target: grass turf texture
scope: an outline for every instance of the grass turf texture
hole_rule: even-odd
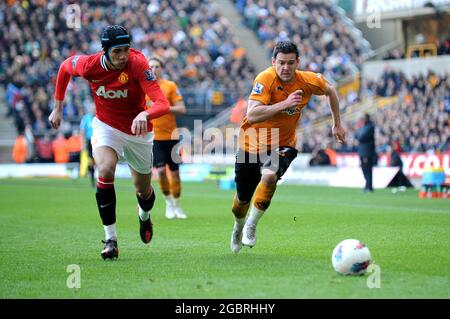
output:
[[[258,225],[256,246],[252,249],[244,247],[238,255],[230,253],[229,243],[233,220],[230,210],[234,192],[219,190],[215,183],[184,183],[181,203],[188,216],[187,220],[167,220],[164,216],[165,202],[159,191],[152,215],[155,233],[153,241],[146,246],[139,239],[136,200],[130,180],[116,180],[117,206],[117,224],[120,254],[118,261],[103,261],[100,256],[104,234],[95,201],[95,195],[87,179],[75,180],[51,179],[2,179],[0,183],[0,251],[2,258],[0,265],[0,298],[449,298],[450,214],[450,201],[441,199],[423,200],[417,199],[417,191],[393,194],[388,190],[379,190],[372,194],[363,194],[359,189],[333,188],[280,185],[269,210]],[[364,241],[371,251],[373,260],[381,269],[381,289],[369,289],[366,283],[368,276],[348,277],[335,274],[331,264],[331,253],[336,244],[345,238],[354,238]],[[81,270],[81,289],[69,289],[66,284],[69,274],[66,267],[71,264],[79,265]]]

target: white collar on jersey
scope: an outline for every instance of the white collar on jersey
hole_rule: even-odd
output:
[[[106,63],[106,57],[103,53],[103,55],[101,55],[100,59],[100,63],[102,67],[103,68],[107,71],[109,71],[109,70]]]

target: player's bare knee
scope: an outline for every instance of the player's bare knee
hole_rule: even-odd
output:
[[[278,178],[276,174],[277,173],[264,173],[261,178],[261,181],[265,184],[269,186],[275,186],[277,182]]]
[[[144,187],[136,190],[136,193],[140,198],[145,199],[149,199],[153,192],[153,190],[151,186],[149,187]]]
[[[110,179],[113,179],[114,177],[115,171],[115,167],[111,165],[109,164],[111,163],[100,163],[102,164],[98,164],[97,166],[99,177]]]
[[[153,192],[153,189],[151,183],[151,179],[144,178],[140,177],[141,178],[134,178],[133,181],[134,186],[136,191],[136,195],[137,195],[142,198],[145,199],[149,198]]]

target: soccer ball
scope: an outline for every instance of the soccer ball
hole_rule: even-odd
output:
[[[371,262],[371,254],[368,248],[365,244],[358,240],[354,239],[346,239],[339,243],[334,249],[332,255],[332,265],[336,272],[343,275],[360,275],[364,274]]]

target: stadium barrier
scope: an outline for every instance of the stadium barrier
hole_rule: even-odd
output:
[[[343,187],[364,188],[365,180],[361,169],[354,167],[336,168],[338,167],[312,167],[305,169],[297,169],[292,166],[285,174],[279,182],[289,184],[314,185],[319,185],[337,187]],[[400,168],[394,167],[374,167],[373,172],[373,188],[378,189],[387,188],[390,183],[398,172]]]
[[[425,58],[417,58],[403,59],[384,61],[368,61],[363,64],[362,74],[362,78],[366,80],[377,80],[381,78],[388,65],[395,71],[402,71],[408,79],[415,75],[422,74],[427,74],[430,70],[439,75],[445,76],[450,70],[450,55],[443,55],[441,56],[433,56]]]
[[[438,52],[436,45],[431,43],[426,43],[428,44],[417,44],[408,46],[406,53],[406,58],[410,59],[411,58],[413,57],[413,54],[418,53],[421,58],[429,56],[437,56],[437,50]]]
[[[38,177],[63,178],[78,177],[78,163],[67,163],[63,164],[59,163],[52,163],[38,164],[35,163],[31,164],[0,164],[0,178],[21,178]]]
[[[282,179],[282,183],[337,186],[342,187],[362,187],[364,182],[358,155],[354,153],[338,153],[336,157],[337,167],[326,166],[322,167],[309,167],[310,154],[301,154],[295,159]],[[232,174],[235,158],[234,154],[218,154],[214,155],[193,155],[179,167],[182,181],[202,182],[206,180],[215,180],[221,188],[228,189],[233,188],[232,182],[233,178]],[[45,177],[78,178],[79,172],[78,163],[58,164],[54,163],[46,164],[0,164],[0,178]],[[421,186],[421,179],[426,169],[431,167],[440,168],[448,180],[450,176],[450,154],[402,153],[401,157],[403,162],[403,172],[417,188]],[[374,188],[386,188],[398,172],[399,168],[389,167],[389,155],[381,154],[378,161],[378,166],[374,168]],[[116,169],[116,178],[131,178],[130,172],[127,164],[119,163]],[[155,179],[158,174],[154,174]]]

